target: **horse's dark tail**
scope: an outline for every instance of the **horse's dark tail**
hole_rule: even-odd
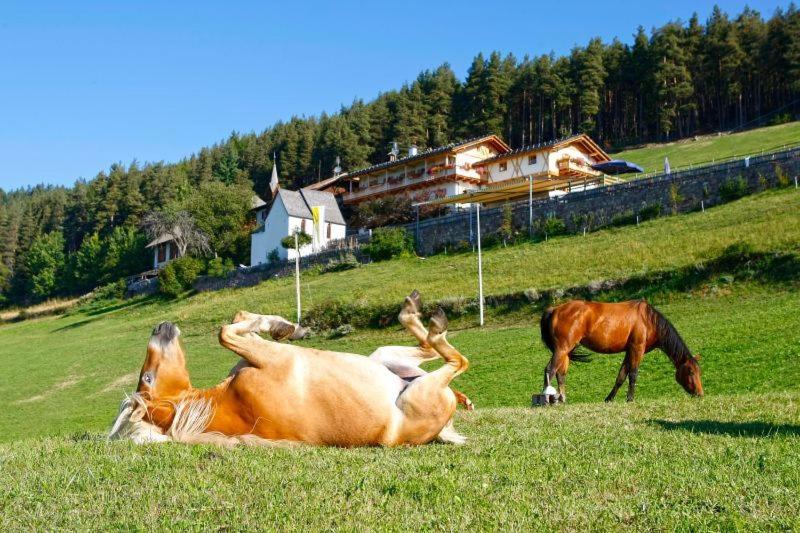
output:
[[[540,323],[541,337],[544,344],[549,348],[551,352],[555,352],[555,341],[552,329],[552,319],[554,308],[548,307],[542,314]]]
[[[553,307],[549,307],[543,312],[540,323],[541,337],[543,342],[554,354],[555,348],[555,341],[552,326],[552,320],[554,311]],[[569,360],[577,362],[589,362],[591,359],[591,354],[576,347],[569,354]]]
[[[671,322],[654,307],[648,303],[647,306],[652,323],[656,330],[658,345],[668,356],[672,361],[676,365],[687,359],[693,358],[693,355],[684,341]]]

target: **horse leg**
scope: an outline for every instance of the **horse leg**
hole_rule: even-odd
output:
[[[234,323],[223,326],[219,334],[219,341],[222,346],[234,352],[256,368],[263,368],[277,356],[284,355],[291,356],[291,348],[287,345],[268,341],[257,335],[261,332],[269,332],[272,337],[277,339],[296,338],[298,334],[304,334],[304,330],[280,317],[272,315],[259,315],[241,311],[234,317]]]
[[[619,389],[625,381],[628,376],[629,357],[626,355],[621,366],[613,388],[605,399],[605,402],[611,402],[614,400],[617,393]]]
[[[627,397],[627,402],[632,402],[634,398],[636,383],[638,376],[638,368],[643,357],[644,353],[644,345],[636,344],[630,351],[630,361],[629,366],[630,366],[628,375],[629,385]]]
[[[450,382],[457,376],[466,371],[469,365],[469,361],[446,340],[447,320],[443,312],[440,310],[432,316],[426,343],[446,361],[443,366],[414,380],[398,399],[397,405],[404,414],[405,422],[396,442],[417,443],[427,442],[438,435],[441,440],[453,443],[461,443],[464,439],[453,430],[448,424],[455,411],[457,401],[456,396],[449,386]]]
[[[418,368],[421,363],[434,360],[441,356],[428,343],[429,332],[421,321],[421,311],[422,305],[419,291],[414,290],[405,300],[398,319],[407,331],[418,341],[419,347],[414,349],[410,348],[386,347],[396,354],[400,350],[406,350],[402,355],[405,359],[404,370],[409,366],[416,366],[419,373],[414,373],[407,376],[400,373],[401,377],[417,376],[428,373]],[[471,400],[463,393],[453,388],[458,403],[471,412],[475,407]],[[384,348],[379,348],[370,358],[374,356]],[[394,372],[393,367],[381,361]]]
[[[558,383],[559,395],[558,401],[561,403],[566,403],[566,397],[565,386],[566,374],[568,370],[569,364],[569,352],[562,357],[559,362],[560,363],[556,370],[556,378]]]

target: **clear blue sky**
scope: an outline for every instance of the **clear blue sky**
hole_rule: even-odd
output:
[[[505,1],[418,2],[414,1],[342,2],[221,2],[69,1],[1,0],[0,5],[0,187],[8,189],[40,183],[71,184],[79,177],[90,178],[114,162],[177,160],[226,137],[232,131],[262,131],[277,120],[335,110],[357,97],[366,100],[415,78],[420,71],[448,61],[462,79],[475,54],[495,50],[517,54],[566,53],[575,45],[584,45],[593,36],[630,42],[638,24],[648,29],[676,18],[687,20],[695,10],[705,20],[714,2],[675,0],[664,2],[573,0],[569,2]],[[753,0],[747,3],[767,16],[788,2]],[[740,12],[746,1],[720,1],[720,6],[731,15]]]

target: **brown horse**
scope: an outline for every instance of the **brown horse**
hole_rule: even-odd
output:
[[[645,353],[657,348],[665,352],[676,368],[675,379],[691,396],[703,396],[703,390],[698,359],[690,351],[674,327],[660,312],[643,300],[617,303],[602,303],[574,300],[554,308],[548,308],[541,317],[541,338],[553,354],[544,372],[545,387],[549,386],[554,375],[557,379],[559,388],[559,400],[565,402],[565,379],[570,359],[578,361],[585,360],[587,355],[575,351],[579,344],[596,352],[605,353],[626,353],[614,386],[605,401],[612,402],[627,376],[629,383],[626,401],[633,401],[639,365]]]
[[[137,391],[123,406],[111,432],[112,438],[129,437],[138,442],[169,441],[229,444],[243,443],[269,445],[299,442],[320,445],[345,446],[422,444],[437,439],[444,442],[462,443],[466,440],[453,429],[451,420],[456,408],[456,396],[449,386],[451,380],[467,369],[468,361],[446,339],[447,319],[441,310],[434,314],[427,331],[420,320],[420,300],[416,291],[406,299],[399,321],[419,340],[419,347],[385,347],[379,357],[374,358],[302,347],[264,340],[258,333],[268,333],[276,340],[300,338],[303,329],[279,317],[238,312],[233,323],[222,328],[219,335],[220,343],[244,358],[221,384],[209,389],[196,389],[191,386],[177,327],[170,323],[163,323],[156,327],[150,340]],[[433,353],[445,360],[445,365],[429,373],[418,369],[419,362],[432,358]]]

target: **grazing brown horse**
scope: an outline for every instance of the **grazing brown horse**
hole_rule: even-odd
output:
[[[150,340],[137,391],[123,405],[111,433],[112,438],[130,437],[137,442],[181,441],[202,443],[278,445],[295,442],[346,447],[372,445],[389,446],[423,444],[435,440],[460,444],[466,440],[453,429],[451,420],[456,408],[456,396],[449,386],[451,380],[467,369],[468,361],[446,339],[447,319],[441,310],[434,314],[427,331],[421,322],[419,294],[415,291],[405,302],[399,321],[419,340],[419,347],[383,347],[379,356],[369,358],[358,355],[320,350],[265,340],[257,333],[268,333],[276,340],[301,338],[302,328],[279,317],[238,312],[233,323],[222,328],[219,335],[220,344],[244,358],[221,384],[209,389],[196,389],[191,386],[177,327],[170,323],[163,323],[156,327]],[[429,373],[418,368],[420,362],[431,359],[434,354],[445,360],[443,366]]]
[[[698,359],[690,351],[674,327],[659,311],[643,300],[614,303],[602,303],[574,300],[554,308],[548,308],[541,317],[541,337],[553,355],[545,370],[545,387],[549,386],[554,375],[557,379],[559,388],[559,400],[565,402],[565,379],[570,359],[580,361],[587,356],[576,351],[579,344],[596,352],[605,353],[626,353],[614,386],[605,401],[612,402],[627,376],[629,383],[626,401],[633,401],[639,365],[645,353],[657,348],[665,352],[676,368],[675,379],[690,395],[703,396],[703,390]]]

